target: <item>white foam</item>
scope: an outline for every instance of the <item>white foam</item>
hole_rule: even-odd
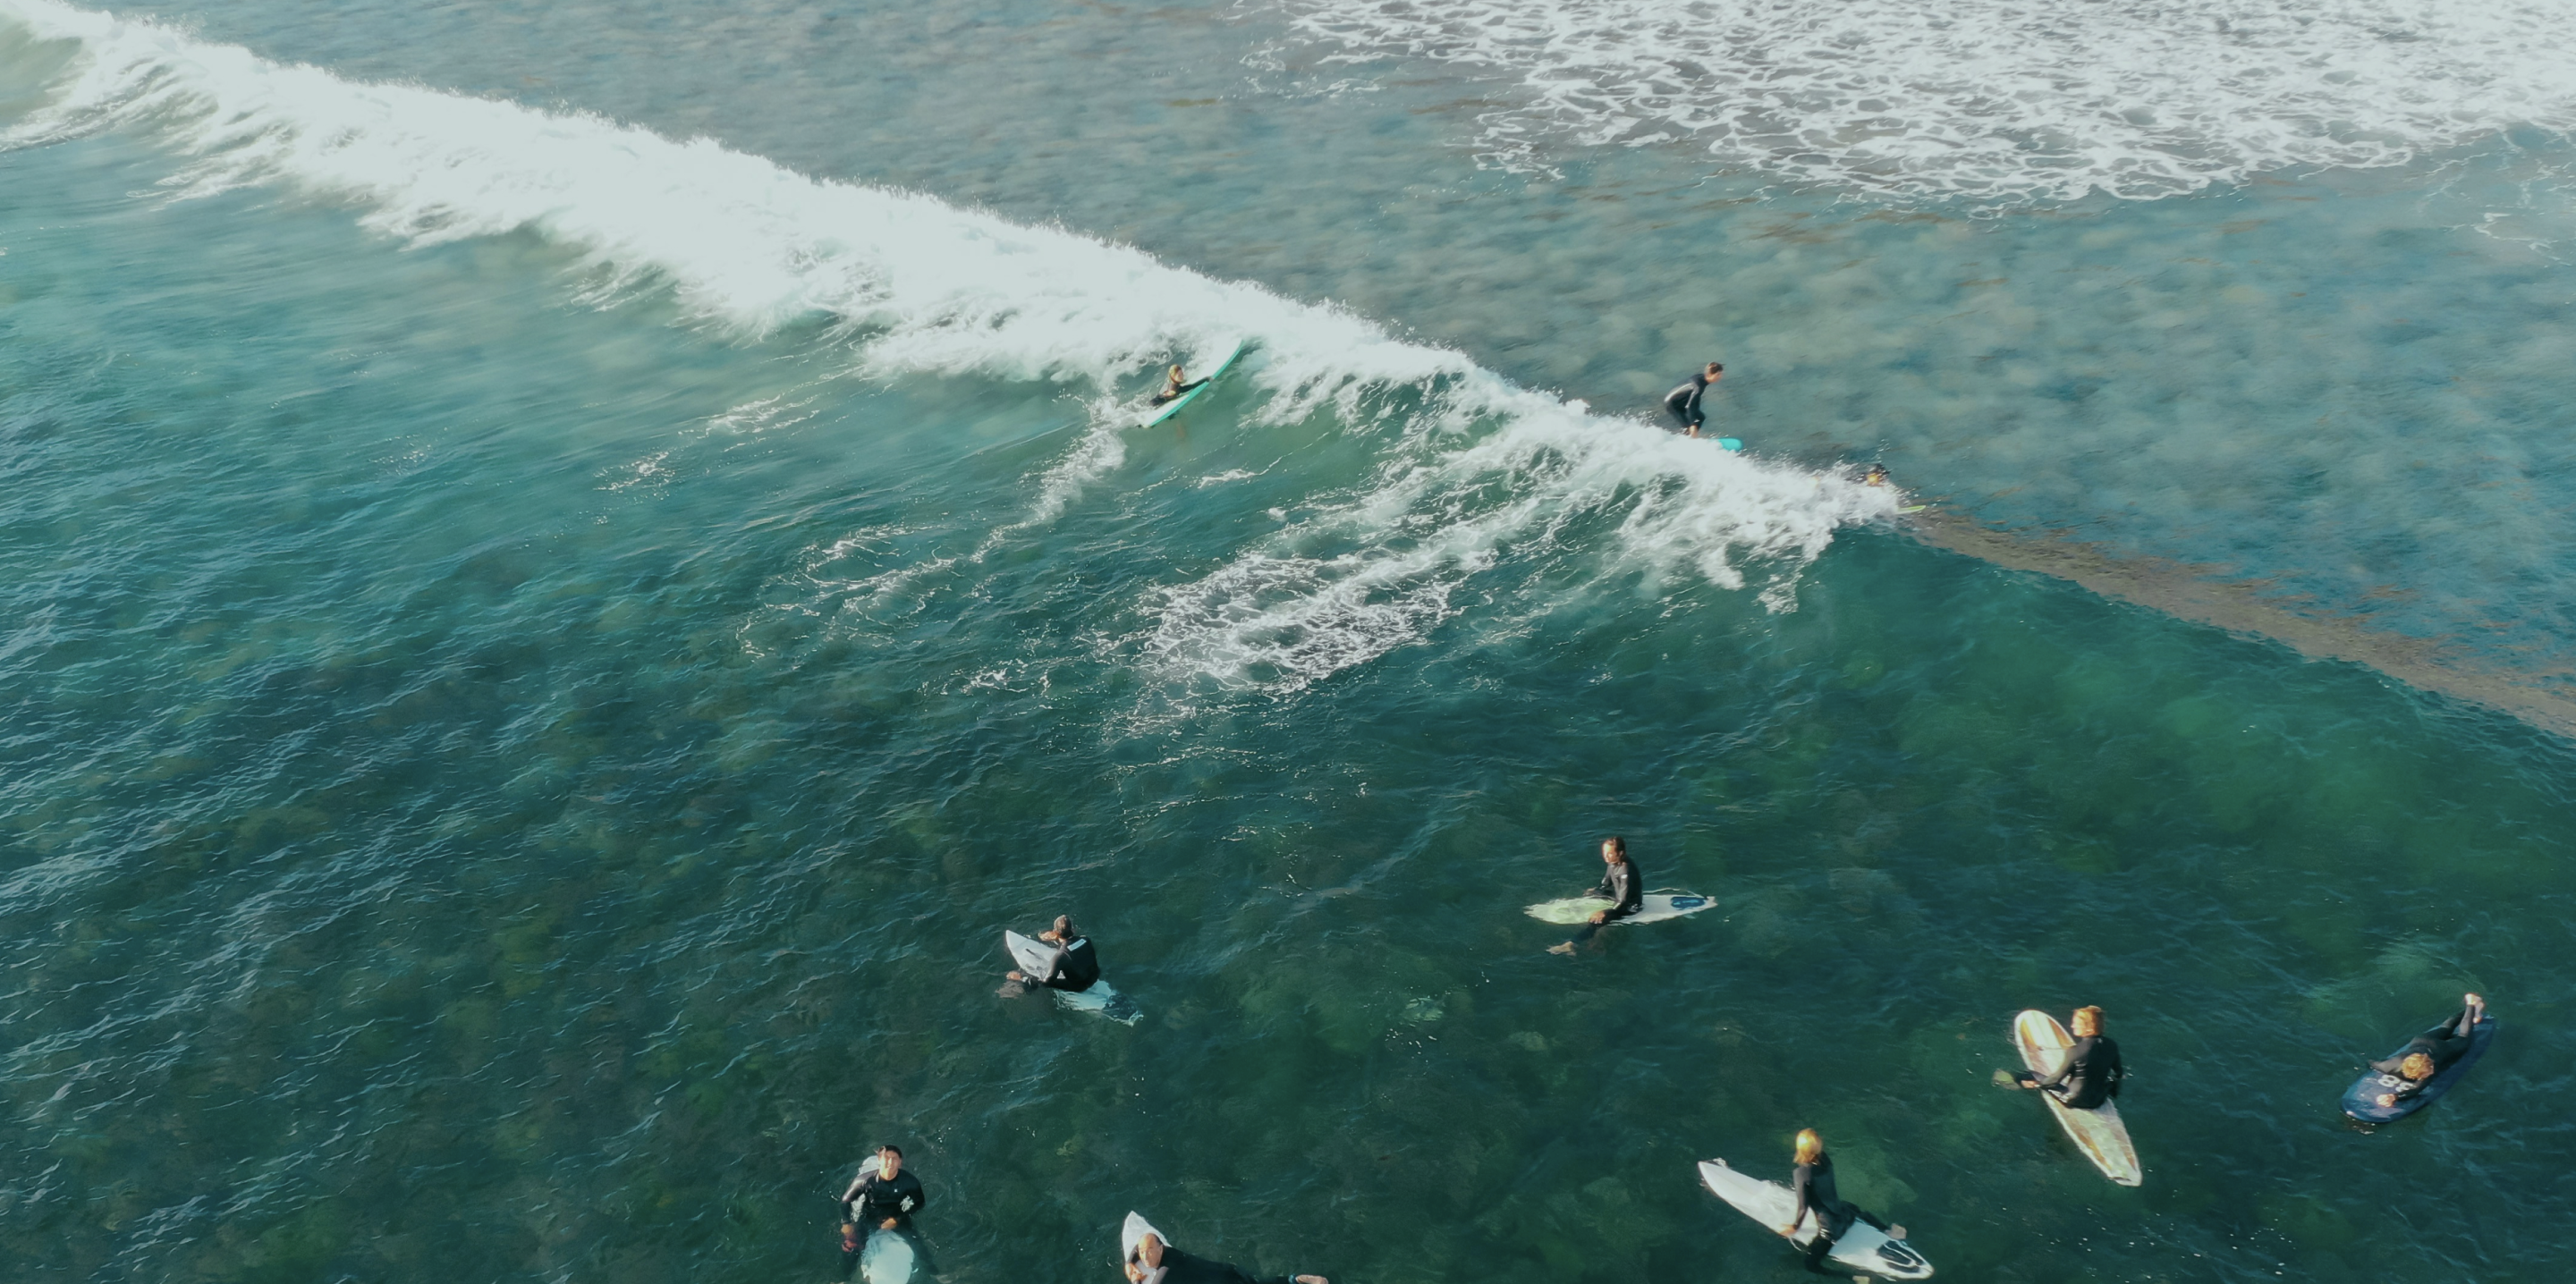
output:
[[[1194,582],[1163,588],[1147,602],[1141,656],[1175,675],[1291,690],[1420,638],[1454,613],[1469,579],[1504,559],[1557,549],[1560,531],[1591,516],[1609,547],[1583,550],[1605,569],[1684,570],[1742,589],[1744,564],[1770,562],[1768,604],[1785,610],[1787,577],[1826,546],[1835,527],[1889,512],[1891,494],[1748,459],[1514,386],[1451,351],[1400,341],[1361,317],[1160,264],[1144,253],[1055,229],[1025,227],[918,195],[807,177],[707,140],[678,142],[595,116],[549,112],[406,86],[366,85],[50,0],[0,0],[0,16],[82,47],[51,103],[4,139],[20,147],[106,128],[158,137],[188,158],[170,190],[181,198],[248,184],[283,185],[354,203],[365,225],[417,245],[527,230],[580,251],[616,297],[661,280],[697,315],[757,330],[818,313],[847,323],[867,371],[966,373],[1089,384],[1092,429],[1040,477],[1032,506],[967,557],[939,556],[852,580],[829,572],[852,551],[846,539],[805,568],[827,601],[886,603],[1032,527],[1052,522],[1124,461],[1130,412],[1108,394],[1117,380],[1178,353],[1209,364],[1248,336],[1257,350],[1238,376],[1264,420],[1283,424],[1329,407],[1350,431],[1378,431],[1387,451],[1370,481],[1296,506],[1303,517]],[[760,432],[807,416],[807,400],[779,398],[728,410],[710,428]],[[630,485],[661,476],[659,457],[636,467]]]
[[[1459,63],[1518,80],[1526,105],[1484,117],[1487,154],[1506,165],[1544,165],[1551,134],[1585,145],[1690,141],[1726,160],[1803,181],[1915,196],[2074,198],[2094,189],[2131,199],[2164,196],[2280,167],[2385,165],[2515,124],[2576,128],[2576,7],[2561,0],[2166,0],[2142,4],[2090,0],[1283,0],[1297,31],[1359,60],[1399,57]]]

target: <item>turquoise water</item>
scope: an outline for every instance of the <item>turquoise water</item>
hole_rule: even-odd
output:
[[[833,1277],[835,1195],[870,1145],[902,1143],[933,1196],[924,1226],[954,1281],[1113,1278],[1116,1222],[1131,1207],[1191,1249],[1338,1280],[1799,1278],[1794,1257],[1693,1184],[1707,1157],[1785,1177],[1789,1134],[1818,1126],[1851,1195],[1897,1221],[1950,1279],[2551,1281],[2576,1138],[2552,1119],[2570,1064],[2569,88],[2564,19],[2514,37],[2534,52],[2443,99],[2443,64],[2381,64],[2378,44],[2335,44],[2314,93],[2230,80],[2229,118],[2141,141],[2061,104],[2027,136],[2077,140],[1998,178],[1991,147],[1949,170],[1854,133],[1822,88],[1800,147],[1625,93],[1624,52],[1533,37],[1478,53],[1332,5],[1155,10],[629,5],[402,7],[243,2],[123,25],[45,0],[0,0],[0,1255],[23,1280],[822,1280]],[[1927,546],[1854,477],[1868,460],[1993,528],[2258,595],[2301,621],[2419,642],[2478,702]],[[2032,1101],[1988,1087],[2013,1012],[2099,1003],[2136,1074],[2121,1102],[2148,1172],[2131,1192],[2081,1160]],[[2366,1056],[2467,989],[2506,1024],[2463,1088],[2421,1119],[2363,1134],[2334,1111]],[[1571,960],[1517,911],[1588,883],[1603,833],[1625,833],[1652,883],[1716,895],[1716,913],[1607,935]],[[1071,911],[1099,941],[1135,1027],[996,996],[1002,930]],[[1257,344],[1243,374],[1164,430],[1121,429],[1160,361]],[[1720,456],[1644,422],[1662,388],[1707,355],[1750,458]],[[1869,99],[1947,139],[1986,119],[1919,77]],[[2440,13],[2389,59],[2488,57],[2480,22]],[[1600,96],[1540,111],[1530,85],[1570,67]],[[2167,115],[2148,50],[2122,84]],[[2364,112],[2404,72],[2419,112]]]

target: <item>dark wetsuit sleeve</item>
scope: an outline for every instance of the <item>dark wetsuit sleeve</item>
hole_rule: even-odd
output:
[[[2036,1086],[2046,1088],[2058,1086],[2066,1082],[2070,1077],[2087,1069],[2087,1063],[2098,1042],[2098,1036],[2085,1036],[2078,1039],[2070,1048],[2059,1070],[2054,1074],[2037,1081]]]
[[[1152,398],[1149,404],[1160,406],[1208,383],[1209,379],[1202,379],[1174,387],[1167,385],[1165,390]]]
[[[1793,1214],[1787,1224],[1794,1228],[1803,1220],[1810,1209],[1811,1180],[1813,1171],[1812,1165],[1798,1164],[1794,1171],[1791,1187],[1794,1198]]]

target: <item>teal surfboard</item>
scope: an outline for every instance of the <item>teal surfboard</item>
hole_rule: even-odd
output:
[[[1200,385],[1172,401],[1154,409],[1151,414],[1140,423],[1140,427],[1151,427],[1167,420],[1189,405],[1224,376],[1248,349],[1248,343],[1238,342],[1233,350]]]

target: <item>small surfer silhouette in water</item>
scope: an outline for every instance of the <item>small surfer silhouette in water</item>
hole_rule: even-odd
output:
[[[1036,985],[1077,993],[1088,990],[1100,980],[1100,969],[1095,949],[1088,938],[1077,933],[1069,916],[1060,915],[1049,930],[1039,934],[1038,939],[1057,947],[1041,975],[1029,975],[1015,969],[1006,973],[1009,982]]]
[[[1148,1232],[1140,1238],[1124,1268],[1130,1284],[1330,1284],[1325,1277],[1308,1274],[1259,1279],[1232,1265],[1190,1255],[1164,1243],[1156,1233]]]
[[[1795,1139],[1794,1155],[1796,1164],[1790,1188],[1796,1200],[1789,1223],[1778,1230],[1783,1237],[1793,1237],[1809,1212],[1814,1213],[1820,1231],[1805,1248],[1804,1266],[1810,1273],[1826,1274],[1822,1264],[1855,1220],[1863,1220],[1894,1238],[1903,1239],[1902,1229],[1893,1228],[1839,1198],[1832,1163],[1818,1132],[1812,1128],[1799,1131]]]
[[[2116,1042],[2101,1033],[2102,1009],[2094,1005],[2075,1010],[2070,1023],[2075,1039],[2057,1073],[2044,1080],[2027,1071],[2014,1076],[2021,1088],[2048,1091],[2069,1109],[2095,1109],[2117,1096],[2125,1073]]]
[[[2459,1013],[2412,1039],[2398,1055],[2387,1060],[2370,1063],[2370,1068],[2383,1074],[2395,1074],[2403,1081],[2399,1088],[2379,1094],[2374,1101],[2383,1108],[2420,1093],[2436,1074],[2457,1062],[2468,1050],[2474,1025],[2485,1019],[2485,1005],[2479,994],[2468,993]]]
[[[1703,371],[1669,392],[1663,400],[1664,406],[1677,420],[1686,436],[1699,437],[1706,418],[1702,404],[1706,391],[1720,380],[1723,370],[1722,364],[1713,361],[1706,364]]]
[[[1169,367],[1165,386],[1161,392],[1152,397],[1149,404],[1160,407],[1206,384],[1210,380],[1187,381],[1184,366],[1176,363]]]
[[[1863,478],[1864,484],[1873,487],[1885,487],[1889,481],[1889,472],[1881,465],[1874,463],[1867,470]]]
[[[1550,949],[1550,953],[1571,954],[1577,945],[1590,940],[1603,925],[1638,914],[1643,905],[1642,877],[1633,861],[1629,859],[1624,837],[1614,835],[1603,840],[1600,850],[1605,866],[1603,880],[1590,894],[1612,901],[1610,906],[1593,914],[1586,929],[1575,938]]]

